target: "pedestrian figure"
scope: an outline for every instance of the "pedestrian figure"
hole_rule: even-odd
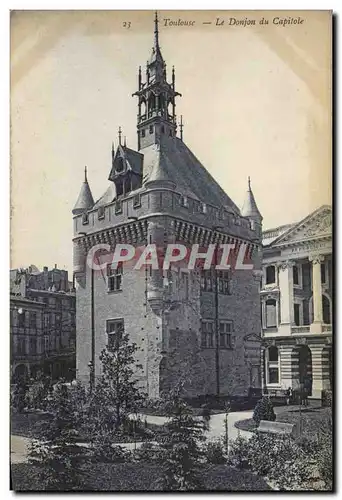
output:
[[[293,392],[291,387],[289,387],[286,392],[286,400],[288,406],[292,400],[293,396]]]

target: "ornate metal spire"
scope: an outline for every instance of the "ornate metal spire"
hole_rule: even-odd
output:
[[[183,142],[183,128],[184,126],[182,116],[181,114],[180,121],[180,138]]]
[[[88,182],[87,179],[87,166],[85,166],[84,171],[85,178],[84,182]]]
[[[122,133],[121,126],[119,126],[118,133],[119,144],[121,145],[121,139]]]
[[[158,15],[157,11],[155,11],[155,15],[154,26],[155,24],[154,33],[154,46],[156,50],[159,49],[159,36],[158,23],[159,23],[158,19]]]

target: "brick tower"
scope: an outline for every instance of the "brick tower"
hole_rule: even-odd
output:
[[[261,218],[249,183],[248,198],[244,216],[185,144],[181,135],[177,137],[176,98],[181,95],[176,91],[174,68],[169,82],[159,43],[158,18],[155,14],[154,43],[144,78],[139,67],[138,89],[134,96],[138,97],[138,151],[128,148],[119,130],[118,148],[112,147],[112,163],[109,177],[110,185],[102,197],[94,204],[87,179],[74,210],[74,271],[77,294],[77,372],[79,379],[86,381],[100,373],[99,354],[105,346],[112,343],[122,328],[138,346],[137,361],[143,368],[135,373],[150,397],[158,397],[179,381],[184,381],[188,396],[203,394],[245,394],[250,386],[260,387],[260,320]],[[119,242],[141,247],[154,243],[161,249],[174,242],[207,248],[209,244],[233,243],[238,247],[245,243],[254,266],[251,270],[216,271],[212,268],[204,271],[178,267],[167,271],[146,268],[142,272],[125,265],[99,272],[90,269],[86,262],[88,252],[94,245],[107,244],[113,249]]]

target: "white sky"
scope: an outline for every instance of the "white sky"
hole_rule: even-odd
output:
[[[256,200],[267,228],[299,220],[322,204],[331,203],[330,98],[330,15],[326,12],[305,12],[303,25],[284,28],[269,26],[262,28],[207,27],[200,23],[205,18],[258,17],[254,12],[239,14],[208,12],[202,14],[187,12],[160,13],[160,17],[195,19],[197,26],[192,28],[160,27],[160,43],[170,76],[172,64],[176,69],[176,87],[183,97],[177,99],[177,115],[183,114],[185,142],[233,200],[241,207],[250,174]],[[88,165],[88,177],[95,200],[106,190],[110,168],[112,139],[117,143],[117,128],[121,125],[130,147],[136,148],[136,99],[130,96],[137,88],[137,70],[140,63],[144,67],[153,43],[153,12],[94,12],[17,12],[12,16],[11,89],[12,225],[12,267],[54,265],[72,271],[72,209],[81,187],[84,165]],[[126,19],[132,22],[131,30],[124,30],[121,23]],[[276,15],[268,12],[266,17],[271,20]]]

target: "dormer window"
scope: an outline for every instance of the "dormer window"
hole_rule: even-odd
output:
[[[123,171],[125,167],[125,163],[123,158],[121,157],[120,156],[117,160],[116,167],[116,171],[120,173],[121,172]]]
[[[105,215],[105,207],[99,207],[98,210],[98,218],[99,220],[104,219]]]
[[[84,225],[89,223],[89,216],[87,212],[84,212],[82,215],[82,224]]]
[[[202,205],[202,213],[205,214],[207,213],[207,206],[204,202]]]

